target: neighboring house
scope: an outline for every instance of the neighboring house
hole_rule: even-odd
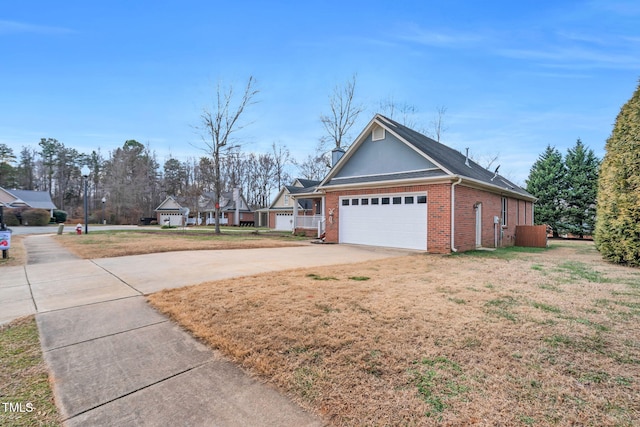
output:
[[[160,225],[181,226],[185,226],[189,213],[189,209],[184,207],[172,196],[168,196],[155,210],[158,224]]]
[[[0,205],[13,208],[24,207],[28,207],[38,209],[44,209],[49,211],[52,218],[53,216],[53,210],[57,209],[52,201],[49,193],[45,191],[21,190],[8,190],[0,187]]]
[[[320,181],[297,178],[291,185],[283,186],[269,207],[257,211],[257,216],[258,220],[256,225],[262,227],[267,227],[283,231],[293,231],[294,205],[295,203],[295,209],[301,216],[305,216],[307,221],[312,223],[315,215],[316,224],[322,219],[321,204],[317,200],[311,199],[298,198],[294,199],[295,194],[307,193],[315,191]]]
[[[168,224],[175,226],[202,224],[203,220],[200,215],[204,216],[204,223],[212,226],[215,222],[215,193],[211,192],[205,192],[199,198],[197,202],[197,218],[194,217],[195,212],[190,213],[190,209],[183,205],[189,204],[183,199],[179,199],[173,196],[168,196],[155,210],[157,217],[158,224],[163,225]],[[223,192],[220,201],[220,208],[221,212],[220,221],[220,225],[235,225],[236,204],[233,198],[233,192]],[[252,225],[254,216],[252,211],[243,196],[239,195],[240,202],[239,207],[239,220],[238,225]]]
[[[297,193],[291,196],[320,201],[323,218],[318,234],[324,234],[326,242],[358,244],[415,249],[436,253],[447,253],[485,247],[514,245],[516,225],[533,225],[533,206],[535,197],[505,178],[480,166],[463,154],[381,115],[376,115],[317,187],[313,191]],[[309,229],[296,223],[296,229]]]
[[[236,195],[239,200],[238,209],[236,209],[236,203],[233,192],[222,192],[219,203],[220,209],[220,225],[253,225],[254,221],[254,213],[243,196],[240,194]],[[198,209],[200,213],[204,213],[206,218],[204,222],[208,225],[215,224],[215,192],[205,192],[200,197],[198,201]],[[235,216],[238,210],[239,216],[237,222]]]

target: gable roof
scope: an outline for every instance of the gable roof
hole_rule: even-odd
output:
[[[319,185],[321,181],[307,179],[301,178],[296,178],[293,185],[297,187],[307,188]],[[300,186],[297,185],[299,182]]]
[[[155,209],[156,212],[161,211],[159,212],[175,211],[179,211],[183,213],[184,209],[180,203],[172,196],[167,196],[165,200]]]
[[[358,137],[354,143],[340,160],[332,169],[319,186],[319,189],[344,185],[354,185],[367,183],[404,180],[416,180],[430,178],[462,179],[468,183],[479,185],[495,191],[513,193],[525,199],[535,200],[535,197],[517,185],[500,175],[486,169],[456,150],[451,148],[384,116],[377,114]],[[386,174],[353,177],[336,179],[335,177],[341,169],[345,165],[376,126],[379,126],[415,151],[416,155],[420,155],[435,165],[435,168]]]
[[[215,192],[203,192],[198,201],[198,206],[203,211],[215,211],[215,201],[216,197]],[[219,202],[221,212],[222,211],[235,211],[235,202],[233,199],[233,192],[229,191],[227,192],[222,192]],[[243,195],[240,194],[241,201],[239,210],[243,212],[251,212],[251,210]]]
[[[293,206],[281,207],[276,208],[275,206],[280,198],[286,193],[293,195],[310,193],[315,191],[320,183],[320,181],[301,178],[296,178],[292,185],[286,185],[282,187],[269,206],[269,209],[293,209]],[[299,208],[307,210],[312,208],[312,201],[307,199],[296,198]]]
[[[7,203],[5,200],[5,205],[10,206],[21,206],[26,205],[32,208],[43,209],[48,210],[57,209],[55,205],[52,201],[49,192],[45,191],[21,190],[9,190],[3,189],[5,193],[6,193],[16,198],[16,199]]]

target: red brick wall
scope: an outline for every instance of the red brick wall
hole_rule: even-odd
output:
[[[428,251],[434,253],[450,253],[450,183],[442,184],[403,186],[387,188],[348,190],[336,192],[327,192],[326,197],[326,241],[334,243],[339,242],[339,197],[354,195],[369,195],[411,192],[416,193],[427,192],[427,213],[428,217],[427,246]],[[402,217],[397,219],[401,221]]]
[[[339,221],[340,213],[339,198],[345,196],[385,194],[412,192],[427,192],[427,209],[428,221],[427,250],[431,253],[449,253],[451,249],[451,228],[450,224],[451,214],[450,208],[451,184],[442,184],[403,186],[388,188],[349,190],[326,193],[326,241],[335,243],[339,242]],[[475,228],[476,212],[473,205],[482,203],[482,247],[495,247],[494,216],[502,217],[502,195],[459,185],[455,189],[455,246],[458,251],[475,249]],[[498,246],[506,246],[513,245],[515,241],[515,225],[532,225],[532,203],[507,197],[507,226],[503,228],[500,221],[497,227]]]
[[[504,228],[500,219],[496,230],[494,226],[494,216],[502,217],[502,196],[497,194],[471,188],[460,185],[456,187],[455,193],[456,201],[456,208],[455,245],[457,250],[464,251],[475,248],[475,220],[476,212],[473,206],[478,203],[482,203],[482,236],[481,243],[483,247],[495,247],[495,236],[497,230],[498,246],[512,246],[515,242],[515,231],[516,225],[532,225],[532,203],[512,198],[507,196],[507,224]]]

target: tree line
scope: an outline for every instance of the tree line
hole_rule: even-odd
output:
[[[605,259],[617,263],[636,267],[640,266],[640,83],[631,97],[622,107],[616,119],[612,132],[605,145],[605,155],[601,162],[595,157],[592,150],[587,149],[579,138],[564,158],[555,147],[548,146],[531,168],[527,183],[527,190],[538,198],[535,207],[535,220],[537,224],[546,224],[552,227],[555,235],[567,233],[578,237],[593,236],[596,247]]]
[[[196,206],[198,198],[203,192],[214,191],[213,166],[210,156],[195,157],[182,161],[170,156],[161,166],[155,153],[149,147],[135,140],[128,140],[121,146],[104,156],[99,150],[88,153],[82,153],[53,138],[41,138],[37,149],[23,147],[17,157],[7,144],[0,144],[0,188],[47,191],[58,209],[66,211],[72,218],[83,218],[83,180],[81,170],[86,165],[90,171],[87,182],[90,222],[99,222],[102,217],[102,200],[105,199],[104,212],[109,223],[137,223],[141,217],[152,215],[155,208],[169,195],[185,200],[191,206]],[[222,152],[221,191],[229,191],[238,186],[250,205],[263,207],[269,204],[272,192],[291,180],[287,166],[293,161],[287,147],[273,142],[270,153],[245,153],[235,148]]]
[[[580,238],[593,235],[595,224],[598,171],[600,163],[592,150],[585,147],[581,140],[577,139],[575,145],[569,149],[564,157],[556,148],[548,145],[533,165],[526,183],[526,190],[539,199],[535,205],[535,224],[546,224],[552,228],[554,236],[563,235],[572,235]]]

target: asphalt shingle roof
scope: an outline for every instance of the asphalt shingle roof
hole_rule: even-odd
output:
[[[48,210],[53,209],[57,209],[55,205],[52,201],[49,193],[45,191],[19,190],[5,190],[17,198],[23,201],[33,208],[44,209]]]
[[[389,175],[383,175],[342,179],[332,179],[323,186],[328,186],[355,183],[377,182],[398,179],[407,179],[421,177],[424,173],[424,177],[443,176],[448,172],[453,176],[471,179],[490,186],[504,189],[533,199],[532,195],[511,181],[486,169],[456,150],[434,140],[389,118],[378,114],[375,118],[390,131],[440,165],[446,171],[431,171],[413,172]]]

